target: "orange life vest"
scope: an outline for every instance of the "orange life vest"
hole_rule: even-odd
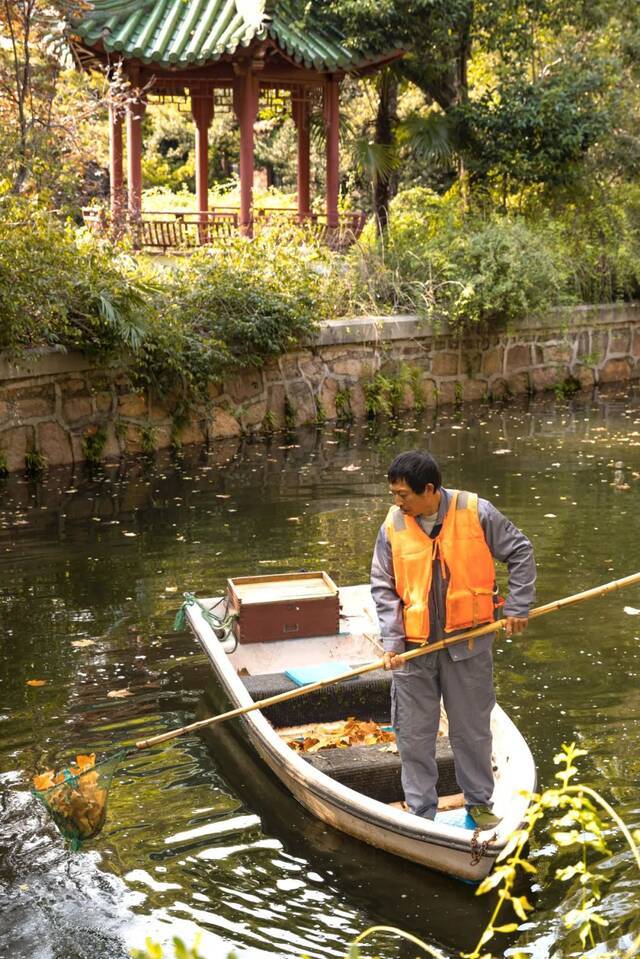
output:
[[[396,591],[402,600],[405,635],[411,641],[426,641],[430,632],[429,603],[433,564],[437,559],[441,563],[443,575],[447,577],[445,632],[472,627],[494,620],[495,567],[478,515],[478,494],[452,490],[451,500],[440,531],[433,540],[424,532],[415,518],[404,514],[398,507],[391,507],[386,519],[386,530],[392,552]]]

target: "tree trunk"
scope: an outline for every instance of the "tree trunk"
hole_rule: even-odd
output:
[[[375,143],[391,146],[393,142],[393,132],[397,117],[398,83],[397,77],[391,69],[386,69],[380,74],[378,104],[375,127]],[[388,223],[389,215],[389,204],[397,189],[397,179],[393,174],[385,175],[375,174],[373,188],[374,196],[374,213],[379,233],[383,233]]]

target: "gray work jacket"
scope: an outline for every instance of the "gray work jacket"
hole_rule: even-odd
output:
[[[487,544],[495,560],[506,563],[508,570],[508,595],[502,612],[506,616],[526,617],[535,600],[535,587],[536,571],[532,545],[525,535],[487,500],[478,498],[478,514]],[[376,541],[371,570],[371,592],[376,608],[384,651],[404,652],[406,648],[402,611],[403,603],[396,591],[391,546],[383,522]],[[455,634],[444,634],[445,603],[448,580],[442,574],[439,562],[434,562],[432,573],[432,583],[429,597],[430,643]],[[448,652],[453,660],[467,659],[491,647],[492,636],[477,638],[471,650],[466,642],[449,647]],[[443,522],[451,500],[452,490],[442,488],[437,524]],[[416,520],[422,525],[420,516]]]

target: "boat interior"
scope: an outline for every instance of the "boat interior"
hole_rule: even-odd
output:
[[[283,740],[305,760],[331,778],[371,798],[404,809],[400,762],[390,722],[390,673],[380,669],[268,707],[263,714]],[[317,678],[324,678],[322,667],[331,666],[335,672],[345,671],[380,658],[383,651],[379,639],[377,621],[368,586],[357,586],[340,589],[340,631],[337,635],[239,644],[227,655],[254,702],[298,688],[301,684],[295,681],[296,671],[317,670]],[[437,743],[439,815],[458,809],[464,815],[462,794],[456,779],[452,752],[447,734],[447,721],[444,712]],[[347,721],[354,719],[355,736],[343,735]]]

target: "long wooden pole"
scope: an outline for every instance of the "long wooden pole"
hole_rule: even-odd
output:
[[[297,688],[189,725],[135,743],[136,749],[143,749],[245,714],[260,709],[301,696],[354,677],[384,667],[384,659],[379,659],[336,676]],[[535,618],[591,598],[599,597],[640,582],[640,572],[535,608],[529,612],[529,619]],[[418,646],[414,649],[399,655],[400,659],[406,661],[503,629],[506,624],[506,620],[498,620],[437,642]]]

